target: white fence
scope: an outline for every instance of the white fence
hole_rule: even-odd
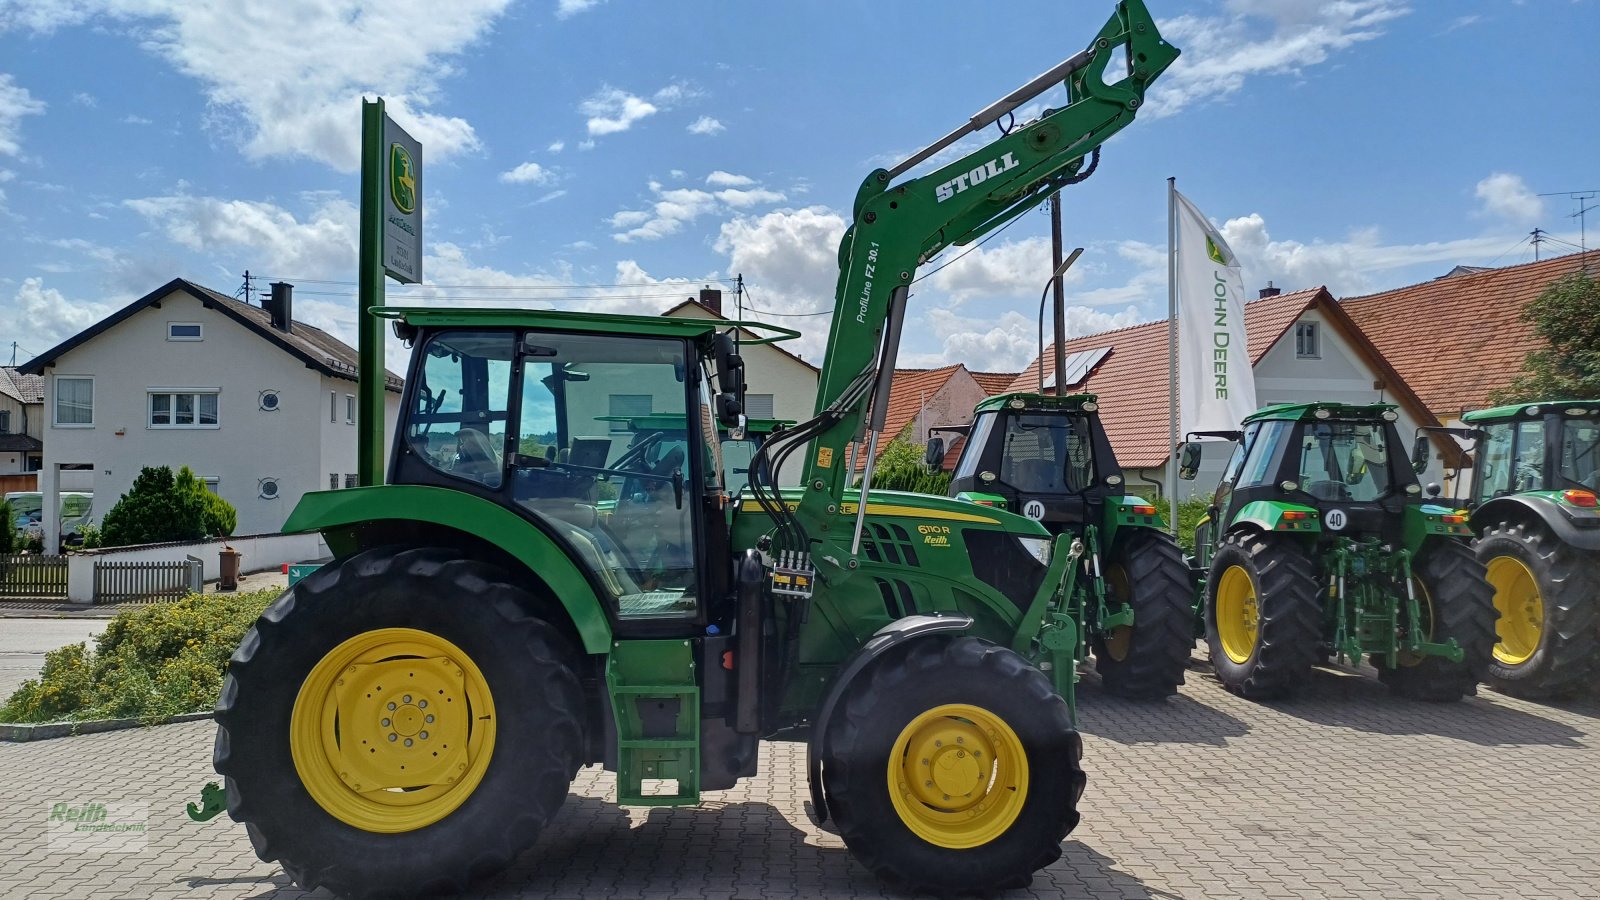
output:
[[[95,570],[97,562],[167,562],[178,563],[191,556],[201,560],[204,581],[216,581],[220,575],[219,552],[225,545],[240,553],[240,574],[280,569],[284,564],[319,559],[329,556],[328,548],[319,534],[266,534],[231,537],[227,539],[192,543],[166,543],[84,551],[67,556],[67,595],[71,602],[89,604],[95,602]]]

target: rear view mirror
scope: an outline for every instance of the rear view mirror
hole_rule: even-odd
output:
[[[1199,443],[1185,442],[1179,447],[1179,478],[1183,480],[1194,480],[1197,475],[1202,455],[1202,447]]]
[[[926,448],[924,461],[929,468],[940,469],[947,451],[942,437],[935,436],[929,438]]]
[[[717,413],[720,424],[729,428],[742,429],[745,423],[744,410],[745,387],[744,364],[739,354],[737,344],[731,332],[724,332],[716,334],[715,347],[715,362],[719,392],[717,398]]]
[[[1430,452],[1430,438],[1424,434],[1418,434],[1415,439],[1411,455],[1411,462],[1413,470],[1420,474],[1428,468]]]

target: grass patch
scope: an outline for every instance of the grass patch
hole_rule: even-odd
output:
[[[142,607],[118,614],[96,640],[93,651],[83,641],[47,653],[39,678],[24,682],[0,708],[0,723],[34,723],[135,717],[152,723],[180,714],[209,710],[215,706],[230,655],[262,611],[280,594],[275,589],[247,593],[191,595],[175,602]]]

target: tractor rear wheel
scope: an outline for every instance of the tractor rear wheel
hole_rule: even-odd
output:
[[[1322,615],[1318,587],[1309,561],[1298,544],[1253,532],[1228,534],[1214,556],[1207,583],[1206,624],[1210,659],[1217,677],[1227,689],[1250,699],[1270,699],[1288,696],[1299,690],[1309,679],[1322,637]]]
[[[229,814],[244,825],[261,860],[280,860],[286,874],[307,891],[323,885],[343,896],[405,896],[460,891],[468,881],[502,869],[531,844],[564,800],[583,753],[582,690],[573,669],[574,653],[557,628],[528,614],[532,598],[497,570],[442,549],[379,549],[325,567],[291,588],[266,610],[235,651],[216,711],[215,771],[225,776]]]
[[[1485,579],[1484,567],[1465,544],[1453,541],[1436,540],[1419,554],[1411,569],[1428,642],[1441,643],[1454,639],[1465,654],[1459,664],[1444,657],[1401,654],[1397,666],[1391,668],[1380,659],[1373,659],[1380,680],[1402,696],[1432,702],[1450,702],[1475,692],[1476,684],[1484,677],[1494,645],[1495,613],[1492,588]]]
[[[1193,596],[1188,567],[1175,540],[1165,532],[1138,527],[1119,543],[1115,557],[1106,567],[1106,587],[1112,598],[1132,609],[1135,623],[1094,635],[1096,669],[1107,692],[1132,699],[1159,699],[1175,694],[1184,680],[1185,667],[1194,645]]]
[[[1035,871],[1060,858],[1060,842],[1080,821],[1076,806],[1086,781],[1079,764],[1082,746],[1066,704],[1044,675],[1013,651],[970,636],[953,639],[919,639],[902,653],[879,661],[849,693],[829,733],[824,769],[825,789],[841,835],[854,856],[882,879],[917,892],[970,895],[1026,886]]]
[[[1534,699],[1564,696],[1591,683],[1600,665],[1600,564],[1538,527],[1502,522],[1492,525],[1475,544],[1477,560],[1486,566],[1498,615],[1496,643],[1486,679],[1496,690],[1515,696]]]

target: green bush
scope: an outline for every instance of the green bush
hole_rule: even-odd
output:
[[[952,474],[941,470],[931,470],[924,464],[925,446],[896,438],[883,448],[874,467],[872,489],[877,490],[894,490],[943,496],[947,494]],[[854,487],[860,488],[860,479],[856,479]]]
[[[237,594],[191,595],[174,603],[145,606],[116,616],[96,641],[93,652],[83,642],[49,652],[39,678],[24,682],[0,708],[0,722],[35,722],[111,718],[139,718],[154,722],[179,714],[208,710],[215,704],[231,653],[262,611],[278,596],[274,590]]]
[[[175,476],[169,467],[144,467],[134,483],[105,516],[101,529],[102,545],[108,547],[171,541],[195,541],[203,538],[231,535],[237,523],[236,510],[222,498],[207,491],[203,482],[185,465]]]
[[[1178,504],[1178,519],[1177,538],[1185,554],[1195,555],[1195,528],[1208,511],[1212,498],[1212,494],[1195,494]]]
[[[16,514],[9,501],[0,500],[0,522],[5,523],[0,529],[0,554],[11,554],[17,552],[19,541],[15,523]]]

